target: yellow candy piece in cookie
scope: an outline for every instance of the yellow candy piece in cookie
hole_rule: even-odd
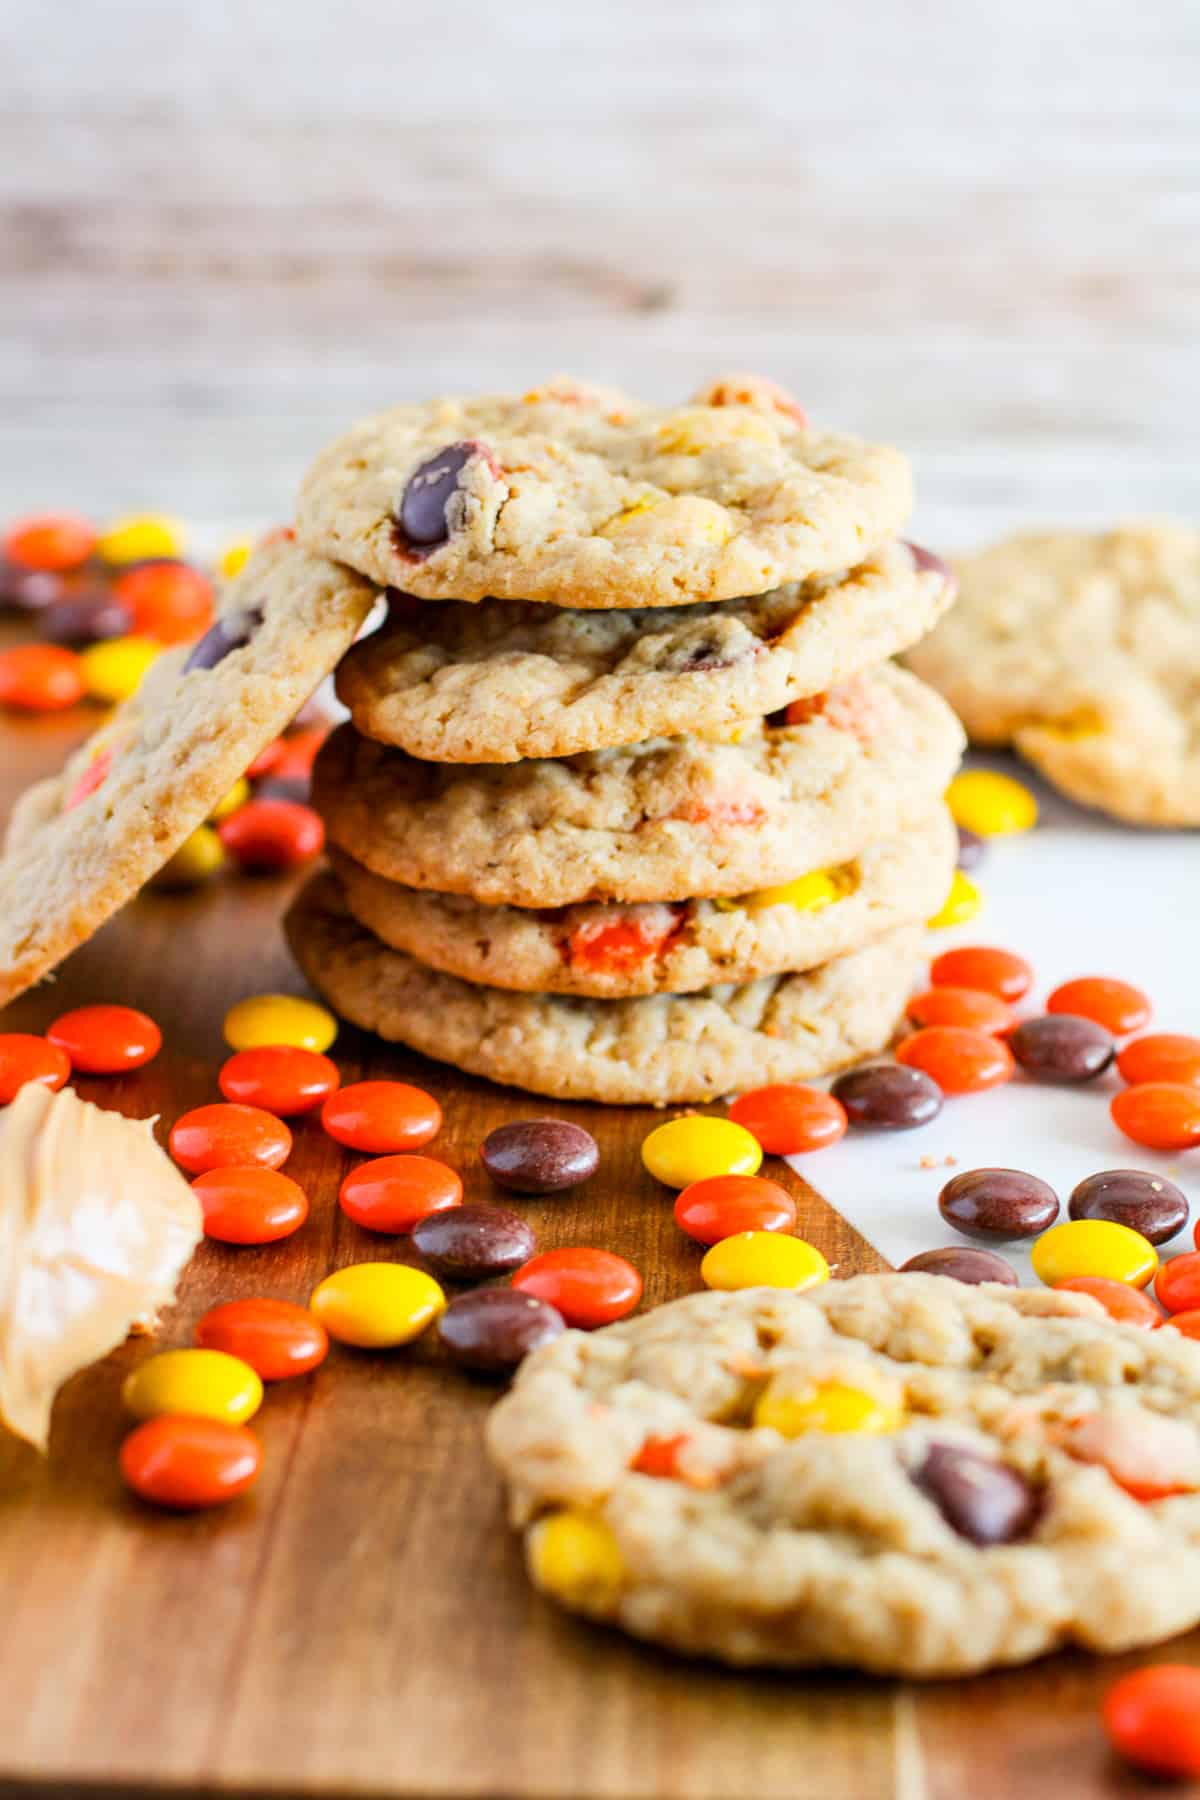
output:
[[[657,431],[657,446],[665,454],[699,455],[707,450],[738,441],[755,442],[772,447],[778,442],[778,435],[765,415],[743,407],[718,409],[697,407],[679,412],[666,421]]]
[[[1074,712],[1056,719],[1037,721],[1036,730],[1066,741],[1078,741],[1102,734],[1105,729],[1105,720],[1097,709],[1090,707],[1081,707]]]
[[[715,502],[696,495],[644,499],[635,503],[600,527],[599,535],[611,540],[655,542],[686,546],[700,540],[723,544],[733,536],[733,522],[725,509]]]
[[[754,1410],[754,1425],[768,1427],[790,1438],[812,1433],[888,1433],[898,1430],[903,1422],[903,1408],[896,1396],[880,1396],[837,1381],[803,1384],[798,1388],[792,1387],[785,1374],[770,1383],[758,1398]]]
[[[982,837],[1016,834],[1031,829],[1037,823],[1038,811],[1036,798],[1024,785],[1003,773],[987,770],[966,770],[955,776],[947,789],[945,799],[956,824]]]
[[[966,922],[976,916],[982,908],[983,898],[977,886],[960,871],[956,871],[947,897],[941,909],[926,922],[931,929],[946,928]]]
[[[742,903],[746,910],[755,913],[777,905],[789,905],[799,911],[820,911],[844,897],[853,888],[854,882],[840,869],[816,870],[793,881],[762,889],[745,897]]]
[[[532,1577],[538,1586],[564,1602],[601,1607],[612,1606],[618,1597],[625,1581],[625,1566],[616,1537],[605,1521],[598,1516],[574,1510],[564,1510],[550,1514],[533,1525],[527,1539],[527,1556]]]

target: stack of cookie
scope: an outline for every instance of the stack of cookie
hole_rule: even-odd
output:
[[[720,381],[682,409],[655,410],[614,392],[561,381],[530,395],[405,407],[362,424],[321,457],[302,490],[296,528],[306,551],[348,566],[388,590],[388,620],[341,661],[337,690],[352,715],[318,757],[312,800],[325,821],[334,868],[307,887],[288,916],[290,942],[310,981],[353,1022],[475,1073],[557,1097],[656,1103],[709,1099],[757,1082],[813,1078],[886,1046],[910,992],[921,925],[946,897],[956,842],[941,796],[962,750],[959,724],[936,694],[886,661],[930,630],[954,595],[946,566],[896,539],[912,505],[909,467],[899,452],[811,429],[791,398],[764,380]]]

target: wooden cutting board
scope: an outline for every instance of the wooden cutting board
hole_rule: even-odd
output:
[[[446,1366],[428,1341],[388,1356],[336,1349],[315,1376],[271,1390],[255,1425],[266,1454],[256,1490],[226,1510],[183,1519],[155,1513],[129,1498],[116,1475],[122,1376],[149,1348],[136,1341],[75,1379],[59,1398],[48,1459],[8,1437],[0,1438],[0,1786],[63,1793],[85,1785],[171,1794],[238,1790],[503,1800],[947,1800],[1151,1792],[1109,1760],[1095,1719],[1099,1693],[1126,1663],[1063,1655],[1027,1671],[920,1688],[852,1677],[742,1675],[673,1658],[563,1616],[529,1589],[480,1437],[493,1390]],[[287,884],[237,878],[197,895],[145,895],[69,961],[55,982],[8,1008],[3,1028],[39,1030],[68,1005],[112,999],[143,1007],[161,1022],[167,1045],[157,1062],[130,1078],[78,1080],[82,1095],[167,1125],[184,1109],[215,1097],[224,1009],[251,991],[303,988],[277,930]],[[584,1242],[619,1250],[644,1272],[648,1305],[697,1289],[700,1252],[672,1224],[670,1197],[641,1170],[639,1143],[662,1113],[544,1104],[422,1061],[346,1029],[335,1051],[345,1076],[396,1074],[425,1085],[442,1100],[446,1126],[434,1149],[463,1174],[468,1199],[493,1198],[476,1147],[494,1125],[547,1110],[587,1125],[601,1144],[600,1172],[587,1186],[559,1198],[521,1203],[543,1246]],[[299,1123],[289,1170],[310,1193],[312,1217],[292,1241],[258,1250],[203,1246],[160,1342],[185,1344],[196,1316],[219,1299],[262,1293],[301,1301],[331,1268],[369,1256],[405,1257],[405,1242],[372,1238],[340,1215],[335,1191],[351,1158],[310,1123]],[[85,727],[79,718],[0,724],[0,806],[57,761]],[[843,1275],[884,1265],[820,1196],[778,1165],[770,1171],[797,1195],[801,1230]],[[1168,1655],[1196,1660],[1190,1638]]]

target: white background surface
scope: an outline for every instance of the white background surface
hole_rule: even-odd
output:
[[[985,859],[973,876],[985,895],[986,907],[970,924],[929,934],[931,955],[958,943],[988,943],[1015,950],[1032,962],[1038,981],[1018,1012],[1039,1012],[1050,989],[1078,975],[1113,975],[1142,986],[1155,1006],[1149,1029],[1200,1033],[1200,834],[1152,833],[1123,829],[1060,800],[1017,764],[991,759],[1034,787],[1043,808],[1038,828],[1020,837],[990,840]],[[951,1175],[976,1167],[1015,1167],[1038,1175],[1058,1191],[1064,1219],[1069,1192],[1084,1176],[1109,1168],[1138,1168],[1166,1174],[1189,1195],[1193,1220],[1200,1215],[1200,1150],[1160,1155],[1130,1143],[1110,1120],[1108,1102],[1124,1083],[1113,1073],[1074,1090],[1035,1084],[1019,1075],[1001,1089],[947,1100],[937,1120],[925,1128],[903,1133],[850,1133],[834,1148],[793,1159],[793,1165],[890,1260],[897,1265],[924,1248],[985,1243],[956,1233],[939,1215],[936,1196]],[[1027,1247],[996,1244],[1025,1282],[1033,1282]],[[1159,1255],[1194,1249],[1190,1223]],[[956,1158],[955,1167],[920,1168],[921,1158]]]

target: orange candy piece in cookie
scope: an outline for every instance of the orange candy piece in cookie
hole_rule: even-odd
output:
[[[652,904],[612,910],[609,916],[595,916],[585,919],[571,930],[566,942],[566,958],[573,967],[594,972],[623,970],[639,966],[651,957],[660,954],[682,927],[682,910],[665,904]]]
[[[745,406],[764,411],[774,411],[784,414],[803,428],[808,427],[808,417],[800,405],[786,389],[769,378],[747,373],[733,373],[718,378],[699,391],[695,397],[697,403],[712,406]]]

